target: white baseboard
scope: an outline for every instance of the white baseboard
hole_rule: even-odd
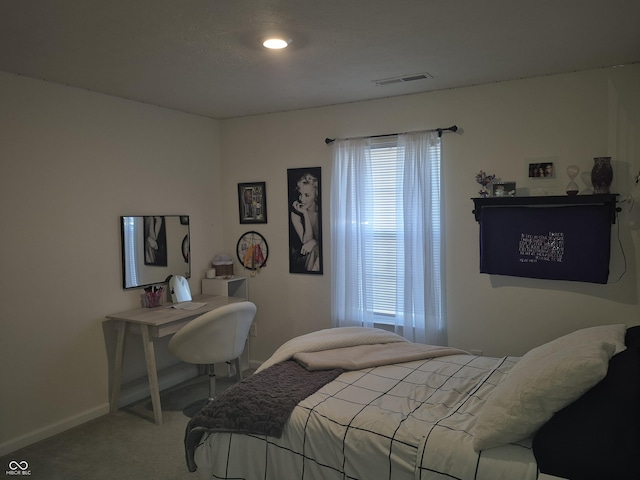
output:
[[[264,362],[252,360],[248,362],[249,364],[249,368],[250,368],[254,370],[258,369],[262,364]]]
[[[37,442],[58,434],[109,413],[111,409],[108,402],[96,407],[25,434],[0,444],[0,457],[6,455]],[[192,364],[181,363],[158,372],[158,378],[160,390],[166,389],[195,377],[198,373],[197,366]],[[147,376],[123,386],[120,397],[119,408],[150,396],[150,393]]]
[[[20,449],[87,422],[109,413],[110,408],[108,402],[97,407],[85,411],[73,416],[28,433],[16,438],[0,444],[0,457]]]

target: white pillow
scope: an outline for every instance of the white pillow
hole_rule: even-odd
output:
[[[534,355],[537,353],[541,355],[547,355],[550,350],[556,350],[574,346],[579,347],[587,343],[600,341],[613,344],[615,347],[615,354],[622,352],[626,349],[625,342],[626,326],[623,324],[615,324],[613,325],[604,325],[586,328],[578,330],[553,340],[530,351],[524,356]]]
[[[530,436],[536,431],[558,411],[574,401],[606,376],[609,360],[614,354],[625,349],[624,340],[626,329],[623,324],[582,329],[531,350],[515,365],[506,377],[490,394],[478,415],[472,432],[474,450],[479,451],[522,440]]]

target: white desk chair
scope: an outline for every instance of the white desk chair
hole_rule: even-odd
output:
[[[250,328],[256,313],[257,308],[252,302],[244,301],[227,305],[203,314],[191,321],[177,332],[171,339],[168,346],[170,352],[184,362],[208,366],[209,382],[209,398],[205,400],[200,400],[187,406],[183,411],[190,418],[215,397],[215,382],[214,363],[235,361],[237,377],[242,380],[239,358],[243,352]]]

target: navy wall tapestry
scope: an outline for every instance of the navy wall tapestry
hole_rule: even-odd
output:
[[[605,284],[608,280],[609,270],[611,226],[611,207],[604,205],[581,205],[577,206],[539,207],[483,207],[480,219],[480,272],[484,273],[544,279],[566,280]]]

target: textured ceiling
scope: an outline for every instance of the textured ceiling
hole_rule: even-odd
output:
[[[485,0],[459,0],[455,2],[432,0],[145,0],[0,0],[0,70],[214,118],[226,118],[320,106],[638,62],[640,58],[640,0]],[[285,51],[266,51],[257,41],[269,32],[282,32],[295,40]],[[379,86],[374,81],[427,73],[427,79]]]

